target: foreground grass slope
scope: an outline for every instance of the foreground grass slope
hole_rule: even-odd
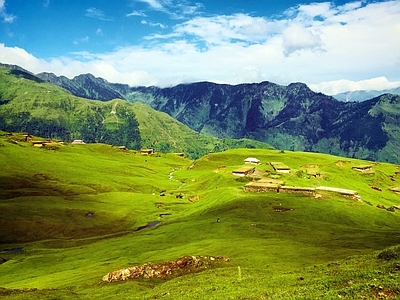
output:
[[[66,145],[49,150],[35,147],[26,142],[15,143],[15,137],[3,134],[0,140],[0,258],[0,294],[11,299],[116,299],[296,299],[378,298],[394,299],[400,295],[399,275],[400,269],[400,210],[392,212],[375,206],[400,206],[400,196],[388,188],[400,186],[399,169],[396,165],[372,163],[320,154],[256,149],[238,149],[208,155],[194,161],[171,154],[142,155],[134,151],[123,151],[105,144]],[[158,279],[142,279],[112,284],[101,282],[101,277],[111,271],[141,263],[168,261],[186,255],[209,255],[230,257],[230,261],[219,268],[174,278]],[[330,193],[319,193],[318,197],[293,193],[247,193],[242,190],[247,182],[260,178],[280,179],[287,185],[310,187],[327,186],[357,190],[361,201]],[[233,177],[232,171],[243,166],[243,160],[250,155],[262,160],[252,177]],[[281,161],[292,169],[290,174],[277,174],[267,162]],[[361,173],[351,167],[372,164],[372,171]],[[311,164],[323,176],[315,178],[306,173]],[[154,221],[160,221],[159,225],[137,231],[139,227]]]

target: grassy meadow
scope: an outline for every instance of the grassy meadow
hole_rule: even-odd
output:
[[[30,142],[17,141],[18,137],[1,132],[0,141],[0,295],[6,299],[336,299],[396,299],[400,297],[400,210],[389,211],[376,206],[400,207],[400,195],[388,189],[400,186],[400,167],[391,164],[367,162],[322,154],[259,149],[237,149],[208,155],[192,160],[172,154],[141,155],[139,151],[124,151],[106,144],[60,145],[46,149],[33,147]],[[187,275],[160,279],[139,279],[116,283],[102,282],[102,277],[111,271],[148,262],[164,262],[191,255],[226,256],[230,261],[218,267]],[[317,196],[295,193],[250,193],[243,190],[245,184],[262,178],[272,178],[284,181],[286,185],[308,187],[327,186],[358,191],[359,199],[347,198],[335,193],[317,192]],[[233,176],[232,171],[244,165],[244,159],[249,156],[259,158],[263,164],[255,166],[257,172],[248,177]],[[276,173],[268,162],[282,162],[291,168],[290,174]],[[370,164],[373,170],[365,172],[356,171],[351,167]],[[136,231],[140,227],[154,221],[161,221],[157,226]],[[318,169],[319,177],[309,176],[307,169]]]

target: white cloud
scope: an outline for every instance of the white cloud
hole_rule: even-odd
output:
[[[365,80],[355,81],[345,80],[345,79],[334,81],[328,82],[324,82],[317,84],[313,84],[309,87],[315,91],[324,93],[328,95],[335,95],[344,92],[348,91],[369,90],[383,90],[395,88],[400,87],[400,81],[390,82],[386,77],[382,76],[381,77],[373,78]]]
[[[369,4],[359,1],[336,7],[331,3],[317,3],[298,6],[287,11],[284,16],[274,19],[243,14],[226,15],[207,17],[196,17],[179,23],[164,34],[154,34],[144,37],[142,45],[122,47],[108,53],[70,53],[69,58],[63,57],[46,60],[39,59],[19,48],[8,47],[0,44],[0,61],[19,65],[34,72],[48,71],[69,77],[88,72],[112,82],[127,83],[131,85],[154,85],[167,86],[184,82],[204,80],[234,84],[267,80],[281,84],[288,84],[292,82],[304,82],[317,91],[333,94],[348,90],[365,89],[385,89],[400,85],[400,1],[388,1]],[[157,7],[157,3],[162,7],[172,7],[170,2],[149,2]],[[142,22],[147,25],[161,27],[161,23]]]
[[[135,0],[138,2],[146,3],[150,9],[163,12],[169,15],[173,19],[179,20],[184,19],[188,16],[197,14],[200,9],[204,7],[201,3],[190,4],[189,1],[185,0],[174,1],[170,0]],[[137,15],[135,10],[133,15]],[[129,16],[133,14],[129,14]]]
[[[110,17],[107,17],[103,11],[98,9],[94,7],[93,7],[86,9],[86,11],[85,16],[88,17],[98,19],[104,21],[110,21],[114,20]]]
[[[282,31],[283,38],[283,42],[284,54],[288,56],[298,51],[307,50],[322,50],[322,45],[321,38],[319,34],[312,31],[312,29],[305,28],[301,23],[295,23],[290,25]]]
[[[86,36],[86,37],[75,40],[74,41],[73,43],[76,45],[83,43],[88,43],[89,41],[89,36]]]
[[[146,3],[147,4],[153,9],[156,10],[164,10],[164,7],[161,1],[155,0],[137,0],[137,1]]]
[[[167,28],[167,26],[161,23],[147,22],[146,20],[142,20],[141,23],[141,24],[146,25],[148,25],[152,27],[159,27],[163,29]]]
[[[5,4],[5,0],[0,0],[0,16],[6,24],[7,23],[13,23],[16,17],[13,15],[7,13],[6,10]]]
[[[134,11],[136,10],[133,11],[125,16],[128,16],[126,17],[136,16],[143,17],[147,17],[147,15],[142,11]]]
[[[275,27],[275,24],[269,24],[266,19],[259,17],[254,17],[244,14],[236,14],[230,16],[202,17],[198,17],[180,24],[175,27],[175,32],[181,35],[192,35],[210,45],[215,45],[222,44],[226,42],[238,40],[243,42],[250,43],[261,42],[266,40],[270,31]]]

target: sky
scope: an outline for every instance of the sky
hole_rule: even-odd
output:
[[[276,1],[264,0],[99,0],[0,0],[0,62],[18,65],[34,73],[50,72],[72,78],[80,74],[90,73],[114,83],[124,83],[134,86],[157,86],[164,87],[199,81],[234,84],[268,81],[284,85],[294,82],[305,82],[312,90],[330,95],[352,90],[383,90],[400,86],[400,0],[380,1],[335,1],[331,2],[287,0]]]

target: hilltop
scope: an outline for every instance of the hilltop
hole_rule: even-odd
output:
[[[94,299],[115,299],[116,295],[125,299],[197,299],[298,299],[377,298],[394,299],[400,295],[399,243],[400,219],[399,201],[400,171],[397,165],[350,159],[323,154],[262,149],[238,149],[209,154],[194,160],[172,154],[144,155],[135,150],[122,150],[109,144],[93,143],[78,145],[53,141],[53,147],[35,147],[20,134],[2,132],[0,138],[0,228],[0,294],[10,299]],[[227,257],[227,262],[187,273],[159,278],[139,278],[120,283],[108,283],[101,280],[108,273],[128,267],[161,264],[192,256],[196,258]],[[299,192],[246,192],[244,188],[249,182],[273,181],[285,186],[312,188],[324,186],[356,191],[358,197],[348,197],[335,192],[319,191],[315,194]],[[245,166],[255,169],[248,176],[235,176],[232,172]],[[261,165],[248,165],[243,162],[248,157],[259,158]],[[290,169],[289,173],[281,173],[275,169],[278,162]]]

